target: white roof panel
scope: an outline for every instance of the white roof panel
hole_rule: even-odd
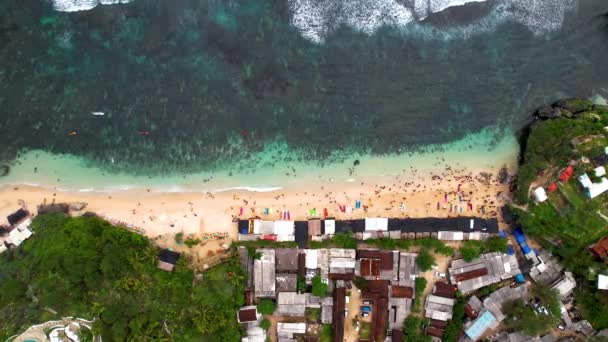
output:
[[[325,221],[324,219],[325,229],[325,234],[331,234],[331,235],[335,234],[335,220],[327,219]]]
[[[365,230],[368,231],[388,231],[388,218],[366,218],[365,221]]]

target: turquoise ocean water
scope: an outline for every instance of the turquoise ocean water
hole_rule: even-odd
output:
[[[102,190],[149,186],[173,192],[183,189],[218,190],[235,187],[275,188],[294,184],[303,179],[345,179],[397,173],[410,167],[429,168],[444,159],[447,164],[478,167],[515,162],[518,149],[514,134],[530,120],[530,113],[538,106],[566,96],[607,96],[608,2],[601,0],[392,0],[357,1],[335,0],[203,0],[136,0],[132,1],[94,0],[9,0],[0,2],[0,162],[11,167],[7,176],[0,178],[2,184],[25,183],[79,190]],[[355,159],[361,163],[352,170]]]

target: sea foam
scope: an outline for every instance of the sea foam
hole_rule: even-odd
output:
[[[71,12],[91,10],[98,5],[122,4],[131,2],[133,0],[52,0],[53,8],[58,11],[67,12]]]
[[[343,25],[367,34],[372,34],[379,28],[385,25],[404,28],[408,27],[418,32],[429,31],[417,29],[411,25],[426,18],[431,14],[440,12],[448,8],[487,0],[411,0],[407,1],[383,0],[289,0],[292,25],[297,28],[304,37],[314,42],[322,43],[329,33]],[[484,31],[494,28],[505,21],[513,21],[525,25],[537,34],[560,29],[563,23],[566,13],[574,8],[577,0],[496,0],[493,4],[493,9],[487,16],[479,19],[477,23],[451,29],[460,31],[460,36],[465,36],[476,31]]]

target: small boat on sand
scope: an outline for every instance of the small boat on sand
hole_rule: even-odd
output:
[[[92,115],[97,116],[103,116],[106,114],[103,112],[91,112]]]

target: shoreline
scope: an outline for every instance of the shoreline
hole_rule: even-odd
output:
[[[224,243],[236,239],[238,235],[235,219],[258,216],[268,220],[279,220],[287,210],[291,220],[305,220],[311,217],[310,210],[316,209],[316,217],[321,217],[327,209],[328,216],[340,219],[352,219],[368,217],[408,217],[412,218],[431,217],[455,217],[459,216],[496,217],[500,206],[509,200],[509,183],[499,183],[497,176],[503,165],[475,169],[459,168],[444,165],[436,167],[435,171],[411,169],[392,176],[358,177],[355,181],[313,182],[303,182],[278,190],[266,192],[255,192],[232,189],[217,193],[205,192],[156,192],[151,189],[135,189],[105,193],[91,192],[65,191],[28,185],[0,185],[0,223],[4,223],[6,216],[24,205],[30,212],[35,213],[38,204],[86,202],[87,206],[81,211],[72,214],[78,216],[89,210],[110,221],[120,221],[126,225],[143,229],[145,235],[163,248],[170,248],[193,255],[196,260],[204,260],[210,253],[221,249]],[[174,235],[180,233],[202,239],[205,234],[224,233],[230,237],[226,240],[211,241],[192,248],[175,242]],[[356,200],[361,202],[361,209],[354,209]],[[509,175],[515,174],[516,170],[510,168]],[[347,207],[344,213],[339,207]]]

